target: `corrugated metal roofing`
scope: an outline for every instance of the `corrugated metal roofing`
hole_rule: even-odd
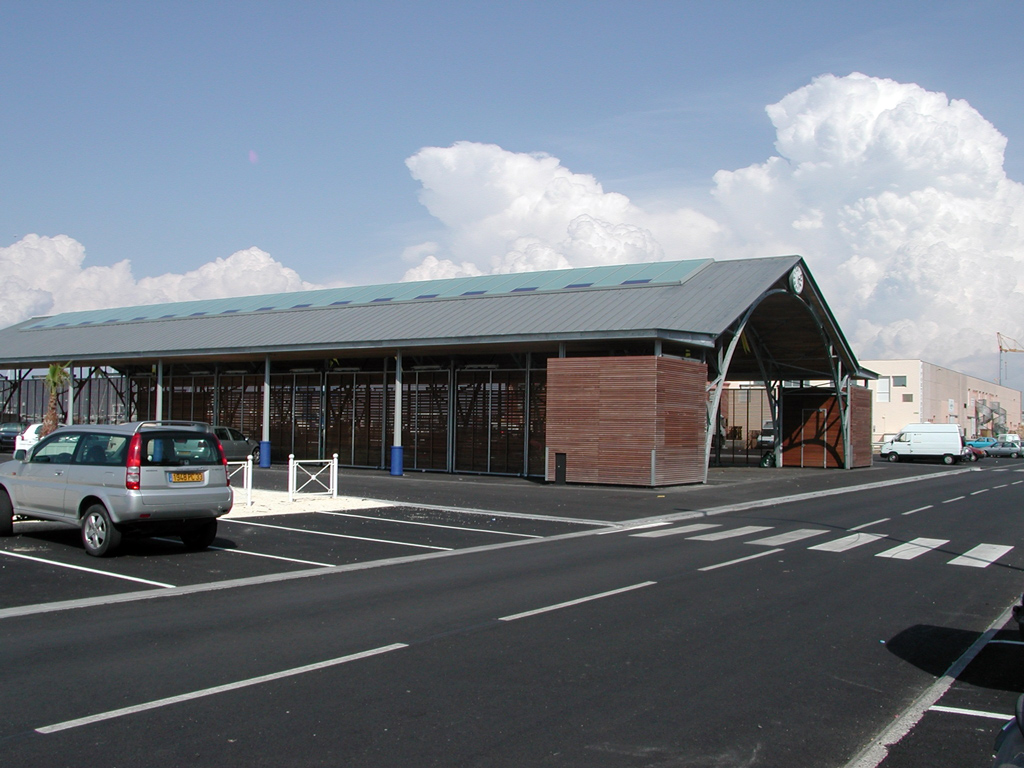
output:
[[[621,265],[495,275],[331,289],[126,307],[66,313],[51,317],[39,318],[28,325],[28,330],[103,324],[299,309],[427,300],[432,299],[580,289],[592,287],[603,288],[625,285],[679,283],[712,261],[707,259],[684,261]]]
[[[693,260],[489,276],[260,296],[71,313],[30,320],[0,332],[0,367],[31,367],[56,360],[115,365],[144,360],[244,356],[260,359],[267,354],[286,353],[334,356],[344,351],[468,347],[484,344],[520,344],[587,339],[600,340],[632,338],[681,340],[697,346],[711,346],[768,288],[781,286],[792,267],[803,262],[797,255],[771,258],[729,261]],[[816,307],[853,366],[855,361],[823,301],[815,294]],[[764,333],[797,333],[796,324],[807,326],[805,308],[782,319],[782,331],[763,328]],[[801,345],[821,347],[817,327],[802,330]],[[772,324],[782,316],[773,309]]]

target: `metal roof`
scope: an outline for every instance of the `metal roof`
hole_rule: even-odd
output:
[[[451,279],[66,313],[46,318],[36,318],[0,331],[0,368],[33,367],[55,361],[117,366],[165,359],[262,359],[264,355],[333,357],[362,350],[438,350],[496,345],[507,346],[578,340],[663,339],[708,348],[770,288],[783,286],[791,268],[804,262],[797,256],[728,261],[696,260],[612,266]],[[790,367],[820,370],[824,354],[820,327],[808,322],[806,306],[780,292],[763,303],[772,311],[756,310],[750,327],[776,347],[780,361],[787,343],[795,350]],[[813,303],[849,369],[857,363],[812,280],[804,300]]]

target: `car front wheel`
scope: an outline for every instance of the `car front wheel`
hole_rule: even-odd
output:
[[[896,452],[892,452],[887,455],[887,460],[892,463],[897,463],[899,460],[899,454],[895,453]]]
[[[114,525],[105,507],[100,504],[95,504],[88,508],[82,519],[81,528],[82,541],[87,554],[97,557],[109,556],[119,546],[121,539],[121,533]]]

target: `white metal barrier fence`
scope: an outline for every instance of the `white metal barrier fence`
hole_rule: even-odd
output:
[[[299,494],[310,495],[328,495],[333,498],[337,498],[338,454],[334,453],[332,459],[312,460],[296,460],[293,454],[289,455],[288,485],[289,501],[293,501],[295,496]],[[298,474],[301,470],[303,478],[300,486],[298,479]],[[327,482],[322,476],[327,472]]]
[[[237,474],[241,474],[241,488],[244,489],[246,496],[246,506],[252,506],[253,461],[251,455],[243,462],[228,462],[228,476],[233,489],[237,492],[239,487],[236,478]]]

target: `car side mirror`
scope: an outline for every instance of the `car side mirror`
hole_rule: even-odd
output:
[[[24,449],[17,449],[13,455],[13,459],[16,460],[24,461],[27,455],[27,451]]]

